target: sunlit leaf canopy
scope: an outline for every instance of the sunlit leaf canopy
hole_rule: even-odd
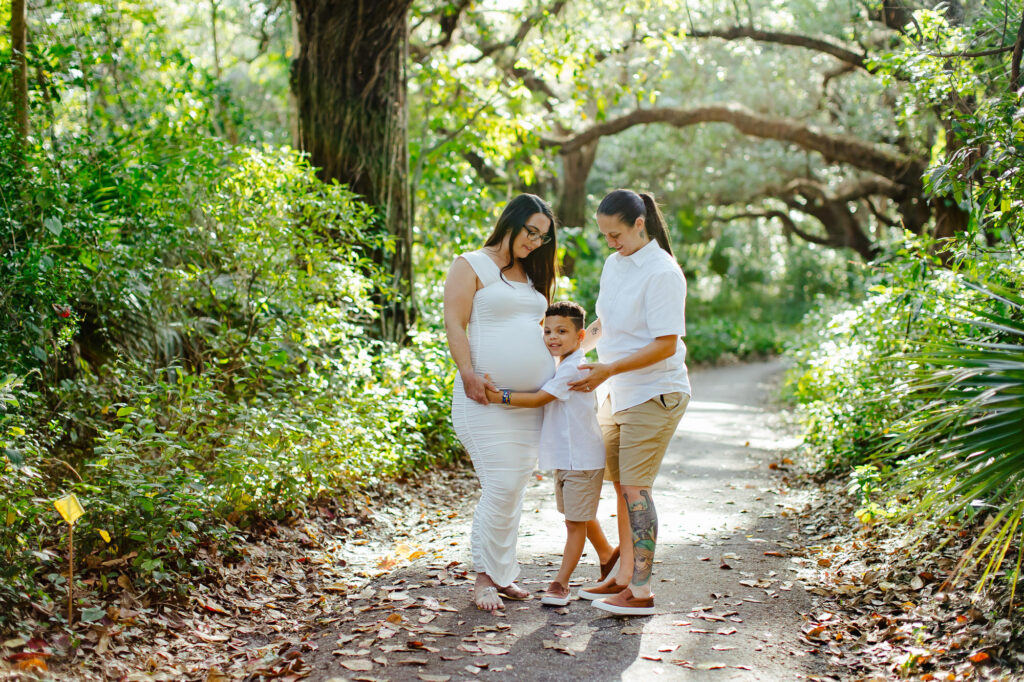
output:
[[[927,144],[935,133],[928,116],[896,124],[893,103],[900,89],[865,72],[846,74],[840,86],[823,83],[842,63],[820,52],[747,40],[724,41],[691,38],[690,31],[744,25],[846,40],[869,27],[857,3],[745,3],[739,16],[732,2],[653,2],[639,3],[569,2],[557,15],[543,13],[552,3],[478,2],[463,19],[461,41],[444,50],[433,49],[426,61],[414,67],[414,91],[423,96],[417,130],[427,159],[469,148],[488,158],[499,171],[517,151],[525,155],[543,138],[565,138],[603,120],[640,108],[693,106],[716,103],[736,103],[770,116],[785,116],[882,144]],[[836,182],[851,172],[780,142],[749,140],[723,125],[709,125],[680,130],[654,125],[634,128],[601,143],[592,190],[618,185],[650,187],[668,204],[702,208],[757,199],[768,188],[814,172]],[[541,17],[520,45],[494,51],[494,43],[515,34],[523,16]],[[426,45],[439,40],[438,24],[414,21],[413,41]],[[512,173],[559,173],[556,158],[538,170],[528,157],[511,168]],[[463,133],[444,144],[448,134],[464,125]],[[529,77],[515,78],[514,71],[529,72]],[[467,164],[464,179],[474,179]]]
[[[944,133],[928,103],[977,90],[984,70],[996,67],[982,60],[944,60],[907,48],[923,42],[950,50],[971,47],[1010,12],[980,7],[967,21],[953,27],[940,9],[917,11],[914,41],[878,21],[873,4],[844,0],[813,2],[652,1],[623,4],[597,0],[497,1],[487,2],[414,2],[409,15],[409,139],[418,242],[427,247],[417,262],[430,271],[485,232],[504,197],[517,190],[536,191],[558,206],[566,174],[556,143],[636,110],[736,104],[764,117],[791,119],[835,135],[845,135],[884,149],[933,161],[943,151]],[[39,12],[32,25],[45,35],[36,48],[52,67],[54,99],[60,98],[52,133],[106,125],[111,134],[128,134],[133,126],[209,126],[215,134],[241,142],[291,143],[295,121],[289,105],[288,68],[296,49],[290,3],[221,1],[193,4],[154,1],[120,3],[56,3]],[[602,136],[586,180],[587,216],[608,188],[627,186],[651,189],[679,221],[683,241],[711,243],[725,228],[714,221],[751,211],[783,210],[808,234],[822,234],[818,222],[778,201],[779,192],[795,179],[810,179],[830,189],[871,175],[788,142],[745,135],[726,123],[703,123],[680,128],[657,122]],[[818,48],[739,37],[727,40],[706,35],[739,28],[781,33],[823,41],[866,60],[857,68]],[[862,205],[850,208],[882,244],[889,231]],[[741,221],[763,232],[781,233],[781,226],[756,217]],[[878,208],[892,220],[898,217],[879,198]]]

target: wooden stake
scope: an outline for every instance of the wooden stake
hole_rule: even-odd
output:
[[[68,592],[68,624],[71,625],[73,621],[73,524],[69,524],[69,569]]]

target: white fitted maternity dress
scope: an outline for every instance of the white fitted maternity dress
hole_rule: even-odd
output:
[[[471,542],[474,571],[488,575],[498,586],[506,586],[515,580],[520,570],[516,557],[516,544],[524,491],[537,460],[539,437],[543,410],[511,407],[498,404],[482,405],[466,397],[461,378],[457,375],[453,392],[452,419],[456,433],[469,454],[481,485],[481,496],[473,515]],[[546,308],[546,298],[528,284],[501,279],[499,266],[483,251],[462,254],[484,286],[475,293],[467,331],[473,369],[479,376],[488,375],[497,388],[535,392],[554,374],[554,362],[543,341],[542,322]]]

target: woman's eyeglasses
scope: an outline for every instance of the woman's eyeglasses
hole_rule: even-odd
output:
[[[531,241],[538,242],[543,245],[551,242],[552,238],[551,233],[542,233],[538,230],[528,225],[524,225],[524,228],[527,234],[527,238]]]

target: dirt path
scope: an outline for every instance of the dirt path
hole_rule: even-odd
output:
[[[655,578],[656,616],[628,619],[610,617],[578,599],[563,610],[540,606],[539,602],[507,602],[505,614],[490,615],[472,608],[467,539],[471,499],[452,520],[427,537],[411,538],[405,552],[413,561],[347,599],[345,607],[310,639],[316,648],[305,656],[315,680],[455,680],[491,677],[512,680],[634,680],[641,679],[788,680],[829,676],[822,658],[807,653],[812,648],[799,634],[814,604],[795,577],[789,551],[800,548],[794,501],[786,496],[784,475],[775,467],[798,442],[787,432],[770,400],[783,366],[777,361],[694,372],[694,398],[672,443],[654,492],[661,524]],[[524,568],[519,584],[541,592],[555,573],[565,535],[561,519],[555,509],[549,478],[535,480],[528,490],[518,552]],[[610,537],[614,537],[612,488],[607,483],[599,515]],[[576,573],[581,582],[595,576],[595,561],[591,552]],[[407,551],[422,545],[425,556]]]

